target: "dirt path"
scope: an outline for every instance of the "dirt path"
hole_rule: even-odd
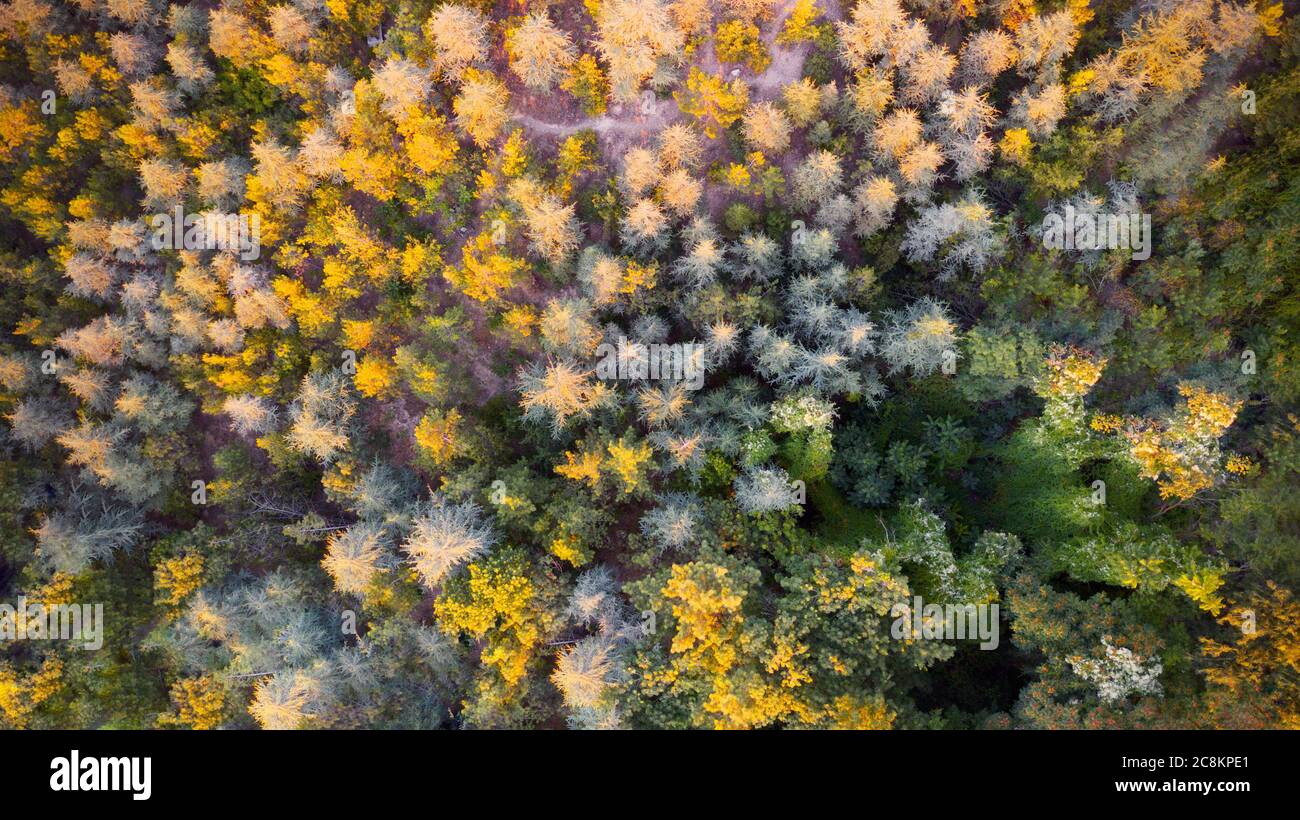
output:
[[[648,114],[628,117],[615,117],[607,115],[587,118],[567,123],[557,123],[544,121],[527,114],[516,113],[513,119],[532,131],[559,136],[567,136],[582,130],[591,130],[602,136],[618,134],[638,134],[660,130],[675,119],[679,113],[675,102],[670,99],[657,101],[652,112]]]
[[[769,99],[778,95],[784,86],[801,79],[804,61],[812,46],[806,43],[788,47],[777,44],[776,38],[795,7],[797,0],[783,0],[772,21],[761,35],[761,39],[769,51],[772,61],[766,70],[752,79],[751,88],[757,91],[756,99]],[[838,4],[831,0],[823,4],[825,18],[833,20],[839,18]]]
[[[653,100],[647,113],[642,113],[642,104],[635,103],[612,106],[610,114],[567,122],[549,122],[524,113],[515,113],[513,119],[534,134],[551,135],[562,138],[582,130],[590,130],[596,133],[605,157],[620,158],[633,147],[646,144],[658,133],[682,115],[672,98]]]

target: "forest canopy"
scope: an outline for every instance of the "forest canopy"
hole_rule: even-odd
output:
[[[0,728],[1300,728],[1300,29],[1294,4],[1260,0],[103,0],[5,0],[0,6],[0,652]],[[37,613],[77,611],[101,645],[32,629]]]

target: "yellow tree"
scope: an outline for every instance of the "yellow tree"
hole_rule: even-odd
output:
[[[462,427],[462,417],[458,410],[454,408],[445,412],[430,411],[423,416],[413,432],[414,438],[422,453],[427,456],[436,468],[442,468],[465,451]]]
[[[499,298],[503,292],[520,284],[522,279],[521,274],[528,268],[527,263],[504,252],[490,230],[482,232],[462,247],[462,263],[460,267],[448,266],[443,269],[444,277],[469,297],[481,302],[492,302]]]
[[[739,79],[728,82],[719,77],[701,71],[698,67],[692,66],[688,76],[685,90],[673,93],[679,107],[683,112],[696,118],[706,136],[711,139],[716,138],[720,131],[727,129],[743,115],[748,98],[748,86]]]
[[[610,92],[613,99],[623,102],[635,101],[642,84],[653,75],[661,58],[677,57],[683,45],[683,37],[674,25],[663,0],[602,0],[596,12],[597,34],[596,45],[609,67]]]
[[[161,605],[173,609],[179,605],[202,585],[204,562],[200,555],[191,554],[167,559],[160,562],[155,569],[155,598]]]
[[[1132,419],[1125,424],[1123,434],[1128,439],[1130,455],[1138,465],[1143,476],[1156,481],[1162,498],[1185,500],[1214,485],[1223,475],[1222,457],[1218,440],[1234,422],[1243,402],[1194,384],[1184,383],[1177,389],[1183,401],[1171,419]]]
[[[764,101],[749,106],[744,115],[744,133],[747,140],[757,149],[777,157],[789,147],[791,123],[786,115],[772,103]]]
[[[527,674],[529,665],[538,655],[545,635],[553,628],[555,617],[543,606],[537,587],[529,576],[527,562],[517,550],[506,548],[469,565],[468,572],[449,579],[434,606],[434,614],[440,626],[450,635],[467,635],[484,643],[479,662],[493,673],[492,677],[479,683],[480,706],[489,709],[506,704]]]
[[[673,565],[668,579],[661,591],[663,597],[670,605],[676,628],[669,650],[691,666],[717,674],[727,672],[738,662],[739,652],[735,644],[745,620],[741,610],[745,599],[744,588],[735,585],[726,567],[711,563],[694,562]]]
[[[1218,620],[1236,634],[1234,640],[1226,643],[1206,636],[1201,639],[1202,652],[1210,664],[1204,673],[1213,688],[1225,692],[1234,702],[1262,700],[1273,714],[1276,728],[1300,729],[1300,607],[1291,592],[1269,581],[1265,590],[1251,592]]]
[[[162,715],[157,719],[160,726],[176,726],[200,730],[217,729],[223,721],[226,703],[224,689],[219,678],[210,674],[197,677],[179,679],[171,685],[169,694],[176,712]]]
[[[556,431],[561,430],[574,417],[584,417],[611,399],[611,389],[594,379],[593,371],[582,370],[566,361],[559,360],[538,368],[526,370],[520,376],[521,405],[527,418],[548,419]]]
[[[466,75],[460,94],[452,101],[457,126],[480,147],[487,147],[500,132],[510,117],[507,105],[509,97],[508,92],[503,84],[490,74],[471,69]]]
[[[445,76],[458,80],[470,67],[480,64],[486,59],[488,51],[488,22],[478,10],[454,3],[446,3],[439,6],[426,23],[426,33],[433,46],[435,67]]]
[[[771,64],[771,57],[761,40],[758,26],[747,20],[729,20],[719,25],[715,34],[715,49],[718,59],[725,63],[739,63],[747,66],[755,73],[761,73]]]
[[[576,51],[568,35],[556,27],[544,11],[531,14],[509,32],[506,39],[506,48],[509,56],[511,69],[527,87],[535,91],[549,91],[564,75],[566,70],[576,59]]]

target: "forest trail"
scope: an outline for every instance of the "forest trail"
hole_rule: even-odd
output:
[[[542,120],[527,114],[515,113],[512,119],[532,131],[564,137],[583,130],[591,130],[602,136],[616,134],[638,134],[660,130],[677,117],[678,112],[675,102],[670,99],[657,101],[654,106],[654,111],[648,115],[628,117],[619,117],[607,115],[586,118],[568,123],[555,123]]]
[[[778,95],[785,86],[801,78],[804,64],[810,45],[801,43],[791,47],[782,46],[776,43],[776,39],[796,5],[797,0],[783,0],[769,28],[762,34],[761,39],[772,57],[772,61],[765,71],[750,80],[751,87],[759,91],[758,98],[767,99]],[[824,17],[828,20],[840,19],[838,3],[830,0],[822,4]]]

